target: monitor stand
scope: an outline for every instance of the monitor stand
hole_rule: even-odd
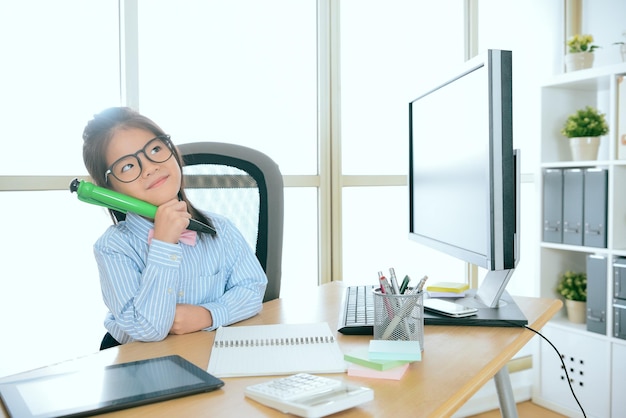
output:
[[[477,315],[459,318],[454,318],[426,311],[424,313],[425,325],[446,325],[469,326],[510,327],[521,327],[528,324],[528,321],[508,292],[504,291],[502,294],[497,307],[492,308],[488,307],[475,297],[475,289],[465,291],[465,296],[461,298],[444,298],[466,306],[478,308]]]

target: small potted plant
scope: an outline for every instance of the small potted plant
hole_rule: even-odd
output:
[[[596,109],[590,106],[578,110],[567,118],[561,132],[565,137],[569,138],[572,155],[574,161],[589,160],[596,160],[600,143],[600,137],[607,134],[609,130],[605,115],[601,113]]]
[[[566,71],[572,71],[592,67],[594,59],[593,51],[600,47],[592,44],[594,40],[592,35],[588,34],[576,34],[567,40],[568,52],[565,57]]]
[[[568,318],[571,322],[580,323],[586,323],[587,280],[586,273],[580,272],[566,271],[561,277],[556,290],[565,300],[565,302]]]

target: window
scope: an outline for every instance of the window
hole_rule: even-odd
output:
[[[342,193],[343,280],[348,283],[376,282],[378,271],[394,267],[398,275],[408,275],[415,279],[424,275],[441,275],[441,280],[465,276],[463,263],[429,250],[408,240],[408,193],[406,187],[406,176],[408,172],[408,103],[445,74],[445,67],[464,62],[464,11],[462,2],[454,3],[405,0],[389,2],[354,0],[343,0],[341,4],[341,150],[343,176],[356,176],[357,188],[345,177]],[[400,184],[395,180],[394,175],[402,177]]]
[[[119,76],[117,3],[105,0],[84,1],[78,0],[63,0],[51,2],[43,0],[25,0],[17,2],[1,2],[0,7],[0,33],[3,64],[0,68],[0,114],[5,115],[2,119],[3,148],[0,175],[53,175],[85,173],[81,151],[81,134],[87,120],[95,113],[106,106],[119,105]]]
[[[0,31],[2,58],[0,69],[0,111],[2,115],[2,153],[1,176],[17,176],[6,181],[0,177],[0,209],[1,229],[0,251],[3,261],[0,266],[0,313],[4,318],[0,331],[8,342],[3,349],[4,361],[0,363],[0,376],[49,364],[95,351],[104,332],[103,321],[105,308],[102,302],[97,270],[91,246],[111,221],[102,209],[79,203],[64,185],[61,190],[34,191],[5,191],[23,180],[20,176],[43,176],[37,180],[38,184],[52,176],[86,175],[82,160],[82,131],[88,118],[102,108],[120,103],[118,20],[117,2],[94,0],[87,2],[80,0],[25,0],[0,3]],[[32,347],[26,356],[23,347]]]
[[[283,175],[318,176],[317,95],[317,26],[315,1],[272,0],[260,2],[256,0],[216,1],[197,0],[183,2],[144,0],[139,3],[139,106],[142,112],[152,118],[171,134],[175,143],[210,141],[236,143],[260,150],[277,162]],[[317,187],[288,187],[285,191],[285,208],[282,295],[301,291],[303,286],[316,286],[318,274],[318,240]]]

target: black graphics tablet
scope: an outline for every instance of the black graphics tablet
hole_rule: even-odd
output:
[[[0,383],[0,394],[6,410],[13,417],[42,418],[49,417],[88,416],[141,405],[214,390],[225,385],[222,381],[177,355],[163,357],[114,365],[103,368],[90,368],[73,372],[47,375]]]

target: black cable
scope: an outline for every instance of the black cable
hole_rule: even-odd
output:
[[[586,418],[586,414],[574,391],[572,384],[567,371],[567,368],[564,362],[563,357],[559,351],[553,343],[546,337],[539,332],[528,326],[524,324],[524,328],[525,328],[533,332],[538,335],[550,344],[550,345],[556,352],[563,367],[565,374],[570,390],[582,413],[584,418]]]

